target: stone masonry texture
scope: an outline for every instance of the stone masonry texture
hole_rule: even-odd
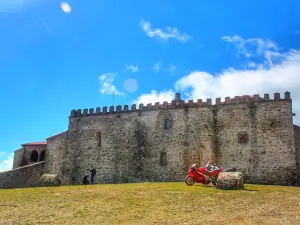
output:
[[[69,119],[69,126],[67,131],[47,139],[47,145],[44,168],[45,173],[56,174],[60,177],[62,184],[79,184],[84,174],[88,174],[90,166],[94,166],[97,171],[95,178],[95,183],[117,183],[163,181],[183,181],[190,166],[195,163],[199,166],[203,166],[209,161],[225,168],[237,166],[239,171],[244,173],[245,183],[293,185],[299,180],[299,147],[300,133],[293,124],[292,101],[287,91],[282,99],[279,93],[275,93],[272,100],[267,93],[262,97],[256,95],[252,97],[248,96],[227,97],[223,103],[220,98],[216,99],[216,104],[212,104],[211,99],[184,102],[178,93],[171,103],[167,102],[136,106],[132,105],[130,110],[128,106],[107,107],[92,109],[72,110]]]
[[[44,172],[44,162],[40,162],[33,164],[29,165],[19,168],[4,172],[0,172],[0,188],[19,188],[34,187],[38,186],[38,183],[40,178]]]
[[[297,172],[297,184],[300,185],[300,127],[296,125],[294,125],[295,136],[295,140],[296,156]]]
[[[67,147],[67,136],[68,132],[64,132],[57,135],[51,137],[47,139],[47,149],[45,157],[45,173],[53,174],[57,174],[60,178],[62,175],[62,171],[64,164],[65,154]]]
[[[21,148],[17,150],[14,153],[13,169],[15,169],[22,166],[23,160],[22,162],[24,155],[24,148]]]

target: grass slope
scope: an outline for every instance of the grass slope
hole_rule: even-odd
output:
[[[246,190],[236,191],[228,191],[216,190],[209,186],[196,185],[189,187],[182,183],[144,183],[140,184],[126,184],[83,186],[67,186],[43,188],[13,189],[0,189],[0,224],[98,224],[223,224],[300,224],[300,188],[292,187],[245,185]]]

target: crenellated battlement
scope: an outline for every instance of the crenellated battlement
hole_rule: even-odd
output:
[[[138,109],[136,104],[132,104],[130,110],[128,105],[124,105],[124,108],[120,105],[116,106],[110,106],[109,109],[106,105],[101,109],[100,107],[80,110],[82,109],[75,110],[74,108],[71,112],[70,117],[74,117],[91,116],[107,114],[118,113],[132,112],[143,111],[149,111],[153,110],[168,109],[194,107],[210,107],[216,105],[232,104],[236,104],[254,102],[276,101],[283,100],[291,100],[290,92],[286,91],[282,99],[280,93],[277,92],[273,94],[273,99],[271,99],[269,94],[264,94],[264,96],[260,96],[259,94],[239,96],[235,96],[234,98],[229,97],[225,97],[222,102],[222,98],[215,98],[215,104],[212,104],[212,98],[207,98],[205,102],[201,99],[197,99],[197,101],[189,100],[186,102],[180,99],[180,94],[176,92],[176,98],[171,102],[164,101],[163,103],[157,102],[154,105],[151,103],[146,104],[140,103]]]

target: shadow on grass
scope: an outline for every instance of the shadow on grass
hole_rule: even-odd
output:
[[[234,189],[226,189],[226,191],[241,191],[254,192],[258,192],[259,190],[245,188],[243,189],[236,189],[238,190]],[[196,185],[192,185],[195,186],[202,188],[209,188],[218,190],[222,190],[223,189],[214,188],[213,186],[207,185],[203,185],[200,184]]]
[[[214,188],[212,186],[202,185],[194,185],[199,187],[203,188],[201,187],[208,188]]]
[[[249,189],[246,188],[242,190],[244,191],[255,192],[259,191],[260,190],[255,190],[251,189],[253,190]]]

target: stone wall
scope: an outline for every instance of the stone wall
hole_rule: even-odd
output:
[[[21,148],[17,150],[14,153],[13,169],[19,168],[19,167],[23,166],[22,163],[24,155],[24,148]]]
[[[110,107],[108,112],[106,106],[100,113],[100,108],[87,110],[73,110],[69,119],[68,146],[65,154],[63,184],[78,184],[85,173],[89,173],[90,166],[95,166],[97,173],[95,183],[137,182],[142,181],[182,181],[190,165],[195,163],[203,167],[207,161],[216,163],[223,167],[237,166],[246,173],[245,181],[255,183],[282,184],[291,184],[295,182],[296,164],[295,158],[294,135],[292,120],[292,104],[289,93],[285,93],[284,99],[280,99],[279,93],[274,93],[274,100],[270,100],[267,94],[262,98],[257,95],[252,98],[246,96],[233,99],[228,98],[222,103],[220,98],[216,100],[216,105],[212,105],[209,98],[205,103],[200,100],[196,102],[190,101],[186,103],[181,101],[159,104],[145,106],[141,103],[138,110],[134,104],[130,111],[126,105],[122,111],[121,106]],[[164,128],[166,118],[170,123],[170,129]]]
[[[209,98],[205,103],[201,100],[184,102],[178,98],[170,103],[159,103],[144,105],[140,104],[138,110],[134,104],[130,109],[125,105],[123,110],[119,105],[115,110],[112,105],[107,112],[107,107],[100,108],[87,110],[72,110],[69,120],[69,130],[47,139],[47,145],[35,146],[23,145],[23,150],[15,151],[15,158],[14,167],[18,165],[22,157],[22,163],[31,163],[30,156],[33,150],[37,150],[41,161],[41,153],[45,152],[45,163],[39,163],[9,171],[0,173],[0,187],[26,187],[35,186],[43,172],[51,174],[57,174],[61,179],[63,184],[79,184],[83,176],[88,173],[90,166],[94,166],[97,171],[94,183],[118,183],[152,181],[183,181],[190,166],[195,163],[199,166],[203,166],[209,161],[225,168],[236,166],[245,173],[245,182],[263,184],[295,184],[296,179],[300,180],[300,127],[293,126],[292,103],[288,91],[282,100],[278,92],[274,94],[274,100],[270,100],[268,93],[262,98],[256,95],[252,98],[245,96],[232,99],[227,97],[223,103],[219,97],[214,106]]]
[[[299,186],[300,184],[300,127],[295,125],[294,126],[295,141],[296,155],[297,170],[298,184]]]
[[[33,187],[37,186],[41,175],[43,174],[44,168],[44,162],[40,162],[33,164],[19,168],[8,171],[2,172],[0,172],[0,188],[18,188]]]
[[[65,158],[66,174],[72,175],[65,182],[78,183],[83,174],[88,173],[89,167],[94,166],[98,170],[95,182],[102,183],[132,182],[145,181],[178,181],[182,180],[189,166],[194,163],[202,164],[208,160],[213,160],[212,130],[211,126],[212,116],[210,107],[204,107],[202,108],[182,108],[170,110],[169,109],[140,112],[134,112],[118,114],[112,114],[75,118],[70,118],[68,142],[68,150]],[[164,129],[165,118],[170,120],[170,129]]]
[[[245,174],[245,180],[249,183],[272,184],[294,184],[296,180],[295,171],[296,173],[296,167],[294,141],[294,133],[293,129],[291,101],[285,100],[271,101],[255,102],[251,105],[243,103],[232,105],[222,105],[218,106],[217,121],[217,126],[218,148],[220,152],[219,162],[222,166],[227,167],[238,166]]]
[[[66,131],[51,137],[47,139],[47,148],[45,158],[45,173],[57,174],[61,179],[62,177],[64,163],[64,160],[67,147],[67,138],[68,132]]]

